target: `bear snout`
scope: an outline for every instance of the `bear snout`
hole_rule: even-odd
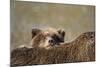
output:
[[[49,42],[51,46],[53,46],[57,43],[52,39],[47,42]]]

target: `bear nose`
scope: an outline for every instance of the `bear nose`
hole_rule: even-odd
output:
[[[53,43],[54,41],[53,40],[49,40],[49,43]]]

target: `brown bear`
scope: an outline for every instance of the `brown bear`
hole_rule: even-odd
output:
[[[61,29],[57,29],[59,30],[53,28],[39,29],[34,29],[36,28],[32,29],[32,37],[31,44],[33,48],[36,47],[40,47],[48,49],[48,48],[59,45],[59,44],[64,42],[65,31]]]
[[[63,43],[63,44],[56,47],[50,48],[52,49],[47,50],[43,48],[38,49],[38,47],[34,48],[24,48],[26,47],[22,48],[18,48],[12,51],[11,54],[11,65],[14,66],[25,65],[29,65],[44,64],[50,64],[65,63],[80,62],[95,61],[95,32],[87,32],[80,35],[80,36],[73,41],[68,43]]]

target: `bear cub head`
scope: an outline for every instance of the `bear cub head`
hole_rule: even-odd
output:
[[[39,47],[48,49],[49,48],[54,46],[61,45],[59,44],[64,42],[65,32],[64,30],[60,29],[56,30],[58,29],[51,28],[41,29],[34,28],[33,30],[32,28],[32,38],[31,43],[32,47]]]

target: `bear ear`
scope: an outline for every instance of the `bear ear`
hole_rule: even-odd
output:
[[[58,32],[58,33],[64,37],[65,35],[65,31],[63,29],[59,29]]]
[[[32,32],[32,38],[41,32],[41,30],[36,28],[33,28],[31,34]]]

